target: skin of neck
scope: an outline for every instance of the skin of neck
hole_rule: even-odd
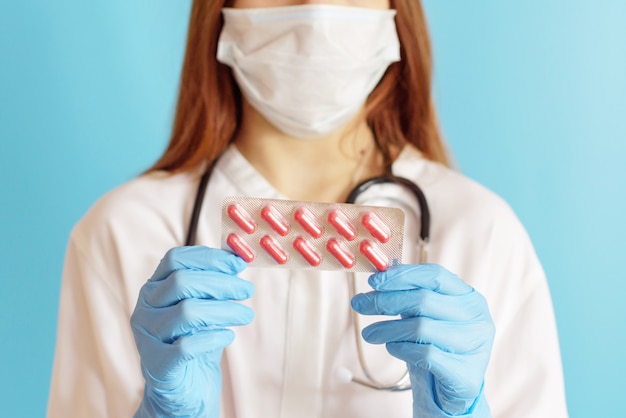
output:
[[[368,126],[363,111],[359,112],[349,123],[337,131],[325,136],[313,139],[303,139],[290,136],[277,129],[244,100],[241,125],[234,139],[234,144],[254,168],[280,193],[290,199],[304,201],[343,202],[351,189],[360,181],[383,173],[384,169],[381,155],[375,143],[374,135]]]

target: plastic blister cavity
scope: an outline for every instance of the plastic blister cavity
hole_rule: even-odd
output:
[[[389,266],[401,263],[404,228],[404,212],[397,208],[358,205],[240,197],[228,197],[223,201],[222,220],[222,247],[238,255],[253,267],[273,267],[295,269],[339,270],[361,272],[386,270]]]

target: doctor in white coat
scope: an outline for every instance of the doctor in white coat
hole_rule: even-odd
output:
[[[49,417],[198,416],[217,417],[567,417],[557,334],[547,282],[528,236],[509,206],[491,191],[449,168],[431,97],[431,53],[424,15],[419,0],[338,0],[334,1],[246,0],[220,1],[194,0],[172,140],[163,156],[148,172],[103,196],[73,229],[67,251],[61,295],[56,353],[48,410]],[[231,195],[341,203],[358,181],[386,173],[404,177],[422,187],[432,215],[428,265],[408,263],[357,278],[357,294],[352,293],[347,272],[248,268],[242,258],[220,249],[221,201]],[[365,359],[374,376],[386,383],[409,369],[411,391],[375,390],[337,377],[343,369],[362,379],[354,333],[353,309],[369,324],[362,331]],[[193,245],[184,246],[199,179],[213,165]],[[419,251],[416,240],[407,250]]]

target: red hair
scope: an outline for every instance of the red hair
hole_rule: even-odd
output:
[[[216,60],[217,43],[223,23],[221,9],[229,6],[230,0],[218,1],[194,0],[190,18],[185,56],[182,71],[180,89],[171,139],[165,152],[150,170],[163,170],[174,172],[191,170],[216,159],[226,148],[236,132],[241,116],[241,95],[229,68]],[[410,143],[417,147],[426,158],[448,165],[446,151],[439,130],[431,94],[432,61],[430,44],[424,12],[420,0],[392,0],[390,5],[397,10],[396,24],[401,46],[401,61],[391,65],[380,83],[370,95],[366,104],[366,119],[374,133],[387,165],[391,164],[391,148]]]

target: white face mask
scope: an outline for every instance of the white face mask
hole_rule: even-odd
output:
[[[243,94],[250,104],[271,123],[286,134],[301,138],[315,138],[331,133],[342,127],[356,115],[391,63],[400,60],[400,47],[394,20],[395,10],[383,10],[325,5],[305,5],[271,8],[245,9],[223,8],[224,24],[218,45],[217,60],[232,68],[236,80]]]

